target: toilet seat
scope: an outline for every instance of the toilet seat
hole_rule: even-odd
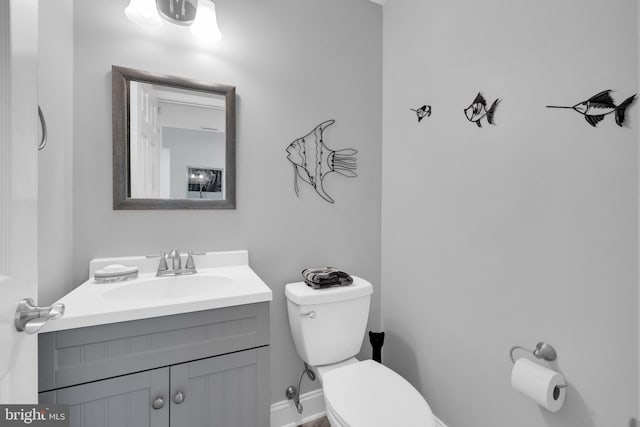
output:
[[[323,387],[327,409],[340,423],[344,427],[386,427],[394,425],[403,426],[435,427],[435,420],[431,409],[426,401],[414,387],[399,375],[390,369],[372,360],[367,360],[335,369],[324,375]]]
[[[338,414],[331,408],[330,404],[325,401],[326,405],[326,417],[328,418],[331,427],[348,427],[348,424],[341,419],[340,418]]]

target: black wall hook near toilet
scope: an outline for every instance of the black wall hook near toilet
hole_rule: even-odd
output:
[[[377,332],[369,331],[369,336],[372,347],[372,359],[377,362],[382,363],[382,355],[381,351],[384,343],[384,339],[385,333],[383,332]]]

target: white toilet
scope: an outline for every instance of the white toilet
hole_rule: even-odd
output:
[[[317,372],[323,387],[327,416],[332,427],[386,427],[393,426],[432,427],[436,426],[433,414],[427,402],[411,384],[392,370],[372,360],[359,361],[354,357],[359,351],[364,338],[373,287],[368,281],[354,276],[354,284],[314,290],[303,282],[286,284],[285,290],[290,327],[297,351],[301,358]]]

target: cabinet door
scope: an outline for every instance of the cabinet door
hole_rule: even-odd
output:
[[[40,403],[65,404],[70,405],[70,427],[169,427],[169,402],[167,392],[169,388],[169,368],[162,368],[57,390],[40,394]],[[153,409],[152,405],[155,399],[163,395],[164,405],[158,409]]]
[[[269,347],[244,351],[177,365],[171,367],[171,426],[206,427],[263,427],[269,425],[268,383],[269,373]]]

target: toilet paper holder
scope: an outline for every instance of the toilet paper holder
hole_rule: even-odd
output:
[[[544,342],[538,342],[533,350],[520,346],[513,346],[510,350],[510,356],[511,360],[515,365],[515,359],[513,354],[515,350],[522,350],[527,352],[533,355],[538,359],[542,359],[549,362],[557,360],[557,353],[552,345]],[[557,386],[563,389],[569,385],[566,384],[562,385]]]

